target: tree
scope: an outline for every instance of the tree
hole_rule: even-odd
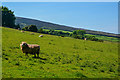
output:
[[[28,28],[28,30],[33,32],[37,32],[38,30],[36,26],[37,25],[29,25]]]
[[[49,34],[53,35],[54,31],[55,30],[50,29],[49,32]]]
[[[85,32],[86,34],[85,30],[75,30],[77,35],[81,35],[84,36]]]
[[[49,34],[49,31],[43,30],[43,33],[48,34]]]
[[[27,31],[37,32],[38,30],[36,26],[37,25],[28,25],[30,26],[26,26],[21,29]]]
[[[27,31],[28,31],[28,26],[26,26],[21,29]]]
[[[16,29],[20,29],[20,25],[19,24],[15,25],[14,29],[15,28]]]
[[[24,27],[25,31],[28,31],[28,26],[26,26]]]
[[[84,39],[85,35],[84,34],[86,33],[85,30],[74,30],[72,34],[72,37],[79,39]]]
[[[86,34],[85,30],[74,30],[73,33],[75,35],[80,35],[84,36],[85,32]]]
[[[15,27],[15,19],[16,19],[13,11],[10,10],[6,7],[2,7],[4,6],[0,7],[2,11],[2,26],[13,28]]]
[[[43,33],[43,29],[41,27],[38,31],[39,33]]]
[[[77,30],[74,30],[73,33],[75,35],[77,35]]]

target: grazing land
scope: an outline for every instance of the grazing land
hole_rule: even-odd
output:
[[[116,42],[110,42],[106,41],[102,42],[98,42],[85,40],[76,39],[69,37],[63,37],[51,35],[43,34],[41,35],[45,35],[43,37],[39,37],[40,33],[34,33],[34,35],[31,35],[32,32],[25,31],[24,33],[19,30],[8,28],[2,27],[0,27],[0,29],[2,28],[2,77],[5,78],[84,78],[82,77],[89,78],[113,78],[118,77],[118,43]],[[24,41],[30,44],[36,44],[40,45],[41,48],[40,53],[40,58],[34,58],[34,55],[30,55],[29,53],[29,57],[25,56],[25,54],[23,54],[20,48],[20,45],[22,41]]]

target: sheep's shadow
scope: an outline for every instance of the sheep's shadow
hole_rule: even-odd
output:
[[[48,60],[46,58],[36,57],[31,57],[37,59]]]

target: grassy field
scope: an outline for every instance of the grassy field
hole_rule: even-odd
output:
[[[3,78],[50,78],[84,78],[82,77],[89,78],[113,78],[118,76],[118,45],[117,43],[109,42],[106,41],[102,43],[100,42],[91,41],[87,41],[76,39],[75,39],[68,37],[62,37],[51,35],[44,34],[43,33],[44,37],[37,37],[41,34],[39,33],[35,33],[35,35],[31,35],[30,32],[25,31],[25,33],[22,33],[21,31],[13,29],[7,28],[2,27],[2,74]],[[19,46],[22,41],[25,41],[30,44],[39,44],[41,48],[40,54],[40,58],[32,58],[35,56],[29,54],[29,57],[25,56],[25,54],[23,54]]]

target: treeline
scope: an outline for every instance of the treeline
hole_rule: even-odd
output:
[[[36,32],[46,34],[54,35],[64,37],[71,37],[77,39],[85,39],[86,37],[87,40],[96,41],[103,42],[103,40],[99,39],[94,36],[90,36],[86,35],[85,36],[86,32],[85,30],[75,30],[71,33],[66,32],[62,31],[58,31],[50,29],[51,30],[41,29],[43,28],[37,29],[36,25],[28,25],[30,26],[26,26],[22,28],[22,30]]]
[[[49,30],[43,30],[42,28],[38,29],[37,29],[36,25],[28,25],[30,26],[26,26],[21,29],[25,31],[29,31],[36,32],[46,34],[55,35],[65,37],[66,36],[70,36],[70,33],[66,32],[68,33],[61,31],[56,31],[51,29]]]
[[[55,35],[65,37],[66,36],[67,37],[71,34],[67,32],[68,33],[61,31],[56,31],[52,29],[48,30],[43,30],[41,27],[38,31],[38,33],[49,34],[51,35]]]

